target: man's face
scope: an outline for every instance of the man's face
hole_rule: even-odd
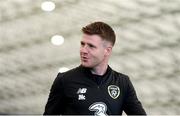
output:
[[[84,34],[82,39],[81,42],[80,52],[81,64],[82,66],[92,68],[97,66],[100,65],[105,62],[105,59],[107,52],[105,45],[105,41],[102,40],[100,36],[96,35],[90,35]]]

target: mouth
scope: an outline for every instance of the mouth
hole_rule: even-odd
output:
[[[82,56],[81,55],[81,59],[83,62],[87,62],[89,58]]]

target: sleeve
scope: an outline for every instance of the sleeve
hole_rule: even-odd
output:
[[[135,90],[128,76],[127,81],[127,91],[125,100],[124,109],[125,113],[128,115],[146,115],[146,113],[142,106],[141,102],[138,100]]]
[[[58,73],[57,77],[56,78],[53,83],[52,88],[51,86],[49,97],[47,103],[45,107],[45,110],[43,115],[56,115],[63,114],[64,110],[65,100],[63,86],[62,73]]]

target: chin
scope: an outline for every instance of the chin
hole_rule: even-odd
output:
[[[87,68],[91,68],[92,66],[89,65],[84,63],[81,63],[82,66]]]

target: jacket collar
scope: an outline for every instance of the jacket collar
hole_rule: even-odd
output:
[[[107,79],[109,79],[112,72],[112,70],[110,66],[108,64],[108,67],[104,75],[96,75],[91,73],[90,68],[83,67],[81,64],[80,67],[81,68],[83,72],[86,76],[87,77],[96,82],[96,78],[99,78],[97,77],[102,78],[101,83],[102,85],[105,81],[106,82]]]

